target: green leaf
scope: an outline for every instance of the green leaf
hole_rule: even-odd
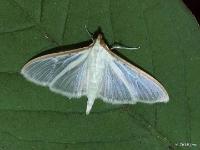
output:
[[[180,0],[146,0],[142,1],[138,0],[89,0],[85,1],[81,0],[72,1],[68,0],[0,0],[0,6],[0,119],[0,150],[34,149],[37,150],[92,149],[107,150],[114,149],[118,150],[125,149],[129,150],[136,149],[151,149],[158,150],[191,148],[192,149],[199,149],[200,143],[200,119],[199,115],[200,103],[199,97],[200,85],[199,75],[200,57],[200,32],[199,27],[195,19],[189,11]],[[140,46],[141,48],[137,51],[120,51],[120,53],[149,72],[164,85],[169,93],[170,99],[169,103],[152,105],[142,104],[119,106],[104,103],[100,100],[96,100],[90,116],[85,116],[86,102],[86,98],[68,100],[67,98],[51,92],[47,88],[38,86],[25,80],[20,74],[20,70],[25,63],[33,57],[42,52],[60,46],[74,44],[90,39],[84,27],[86,25],[91,32],[95,32],[100,26],[109,45],[115,41],[131,47]]]

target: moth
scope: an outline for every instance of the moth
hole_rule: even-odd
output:
[[[22,68],[21,73],[26,79],[35,83],[42,86],[47,86],[52,91],[63,95],[69,98],[78,98],[85,96],[88,98],[87,103],[86,114],[89,114],[96,98],[101,98],[104,102],[114,104],[136,104],[137,102],[150,103],[164,102],[168,102],[169,97],[166,91],[162,85],[155,79],[151,76],[114,53],[112,48],[109,48],[105,42],[101,33],[100,32],[95,40],[88,46],[68,51],[61,52],[44,55],[31,60]]]

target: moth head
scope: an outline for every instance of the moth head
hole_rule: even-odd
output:
[[[103,38],[103,36],[100,32],[97,37],[97,41],[99,41],[100,42]]]
[[[98,44],[102,45],[100,44],[105,43],[103,40],[103,36],[100,32],[97,36],[95,42],[94,40],[95,44],[100,45]]]
[[[98,44],[99,44],[105,48],[105,49],[109,49],[103,38],[103,34],[99,33],[97,36],[95,43]]]

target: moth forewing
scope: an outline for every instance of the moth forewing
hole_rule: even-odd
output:
[[[148,74],[132,64],[125,60],[120,57],[111,51],[113,50],[109,48],[108,47],[102,39],[101,39],[100,43],[105,50],[112,56],[114,57],[116,61],[117,61],[121,64],[127,65],[128,66],[140,76],[145,78],[154,83],[155,85],[153,86],[156,86],[161,89],[160,91],[163,96],[161,97],[158,98],[160,99],[156,99],[153,101],[148,101],[134,100],[134,102],[132,101],[125,101],[121,102],[119,101],[113,102],[117,104],[123,103],[126,104],[126,103],[128,104],[132,104],[137,102],[152,103],[161,102],[165,102],[165,103],[169,101],[169,97],[167,92],[163,86],[154,78]]]
[[[123,64],[125,64],[137,72],[138,72],[138,74],[147,78],[152,81],[161,88],[164,93],[165,93],[165,97],[162,97],[164,98],[157,101],[158,102],[167,102],[169,101],[169,97],[167,92],[163,86],[164,85],[160,84],[161,83],[157,81],[159,80],[157,80],[142,70],[134,65],[130,63],[124,59],[123,59],[114,53],[113,54],[112,50],[107,48],[108,49],[104,49],[106,50],[114,57],[115,57],[117,61],[119,61]]]
[[[79,95],[77,96],[66,91],[63,91],[59,89],[52,88],[52,84],[51,84],[54,78],[55,78],[62,73],[61,72],[65,70],[71,61],[67,61],[69,60],[75,56],[82,55],[89,52],[87,51],[92,47],[93,43],[89,45],[89,46],[81,48],[71,50],[62,52],[54,53],[49,54],[38,57],[30,61],[21,69],[21,73],[26,79],[39,85],[46,86],[48,86],[49,87],[51,91],[61,94],[70,98],[73,97],[80,97],[84,95],[82,93],[78,93]],[[73,62],[79,61],[81,59],[74,59]],[[47,61],[51,61],[53,63],[46,63]],[[66,59],[58,60],[61,58],[65,58]],[[46,75],[46,76],[43,75],[47,74]],[[40,64],[42,65],[37,65]],[[60,68],[60,72],[59,70]]]

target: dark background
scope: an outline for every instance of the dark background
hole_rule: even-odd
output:
[[[200,24],[200,0],[183,0],[183,1],[186,5],[192,12],[195,16],[199,24]]]

